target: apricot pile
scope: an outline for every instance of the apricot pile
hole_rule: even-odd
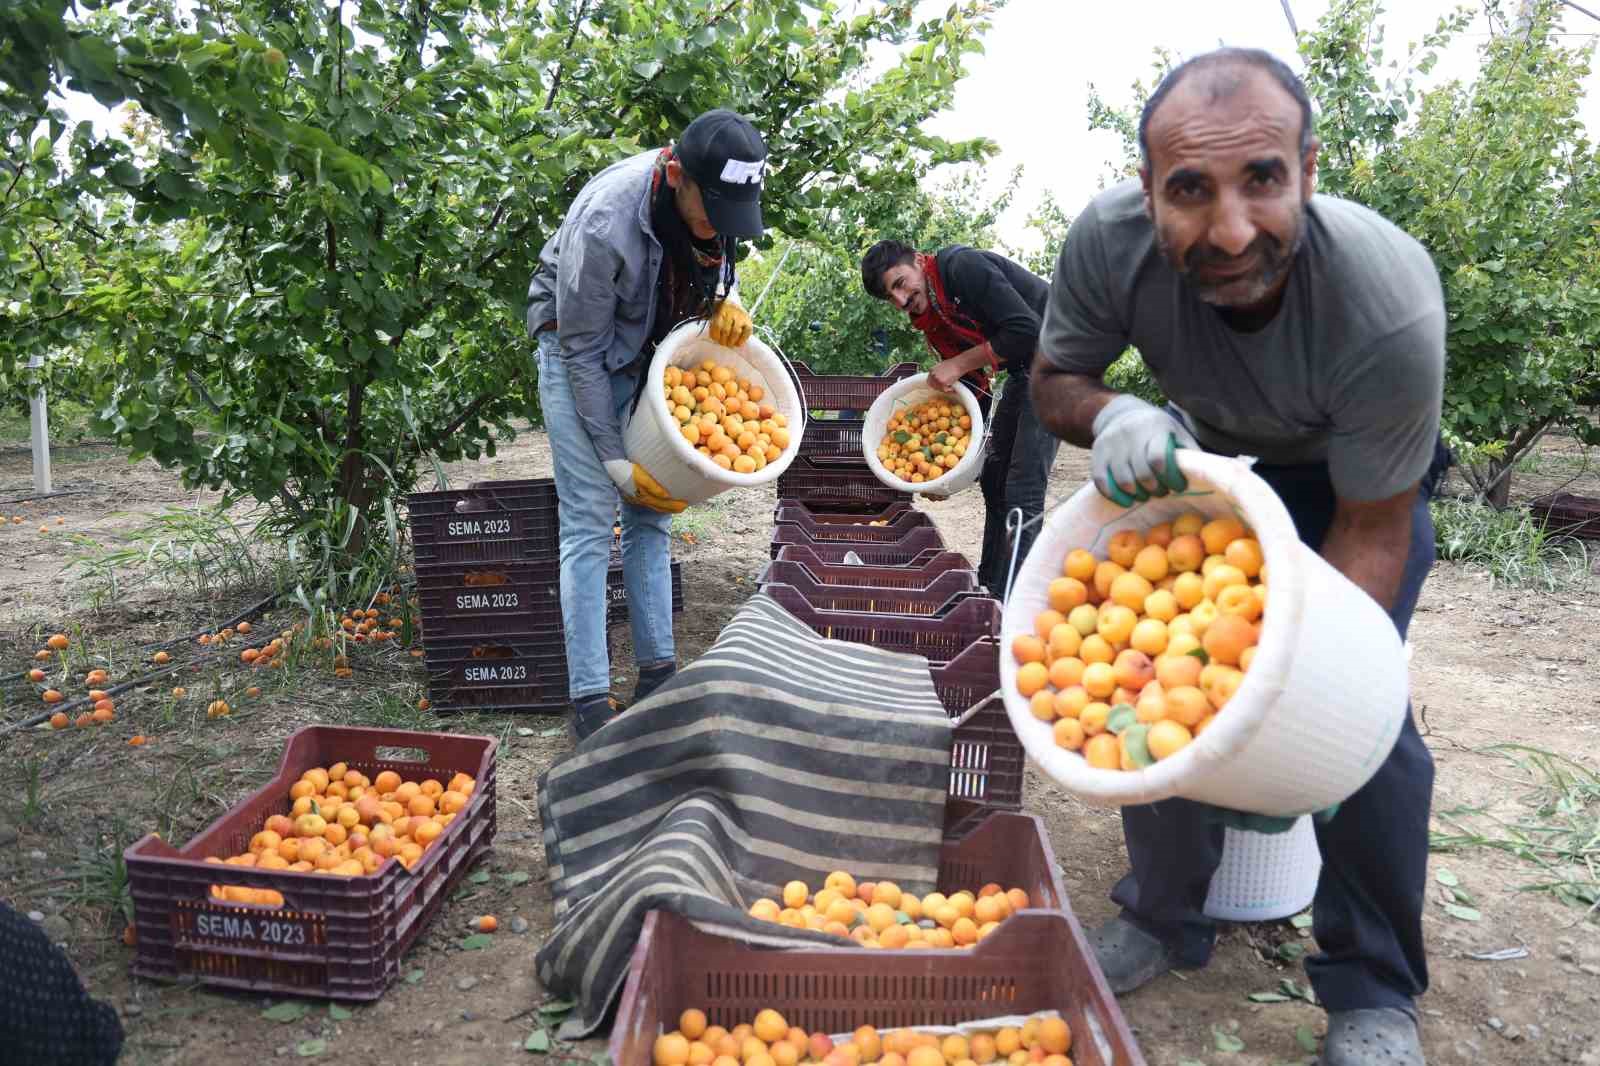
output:
[[[1018,665],[1016,684],[1036,718],[1052,724],[1056,744],[1081,753],[1092,767],[1132,771],[1174,755],[1209,727],[1239,688],[1254,658],[1267,598],[1267,571],[1259,542],[1239,520],[1229,517],[1211,519],[1192,511],[1171,522],[1113,534],[1103,559],[1082,548],[1071,550],[1048,588],[1049,607],[1034,618],[1034,632],[1014,637],[1011,650]]]
[[[1021,1026],[953,1033],[935,1033],[906,1028],[881,1031],[865,1024],[836,1044],[830,1035],[820,1031],[809,1033],[791,1024],[776,1008],[759,1011],[753,1020],[730,1029],[708,1023],[706,1012],[692,1008],[681,1013],[677,1028],[657,1037],[652,1048],[653,1066],[796,1066],[800,1063],[818,1063],[828,1066],[954,1066],[1002,1063],[1012,1066],[1069,1066],[1072,1034],[1068,1023],[1053,1012],[1029,1016]]]
[[[342,762],[305,771],[288,792],[289,813],[270,815],[242,853],[229,857],[207,857],[206,862],[301,873],[324,873],[351,877],[375,874],[390,857],[411,869],[470,801],[476,784],[472,776],[457,772],[446,785],[434,778],[411,782],[389,769],[371,778]],[[211,896],[231,901],[282,905],[282,895],[272,890],[212,885]]]
[[[737,377],[733,369],[708,359],[695,368],[667,367],[664,372],[663,388],[668,409],[679,424],[682,435],[697,451],[721,467],[740,473],[754,473],[777,459],[791,442],[786,417],[767,401],[763,386]]]
[[[829,933],[869,948],[896,949],[941,949],[968,948],[991,933],[1007,916],[1031,904],[1026,890],[990,883],[975,892],[964,890],[947,895],[936,892],[920,897],[887,881],[858,883],[848,872],[836,871],[828,875],[823,886],[813,897],[804,881],[791,881],[783,887],[781,901],[765,898],[757,900],[748,911],[754,917],[779,924]]]
[[[889,472],[904,481],[916,484],[932,483],[944,476],[958,464],[971,445],[972,420],[958,400],[938,398],[929,400],[898,412],[890,420],[877,450],[877,457]]]

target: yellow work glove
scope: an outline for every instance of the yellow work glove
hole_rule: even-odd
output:
[[[648,471],[637,464],[625,459],[605,461],[604,467],[625,500],[630,503],[664,513],[676,514],[684,510],[687,505],[684,501],[673,499]]]
[[[731,348],[738,348],[748,340],[752,332],[752,321],[750,316],[737,300],[730,296],[720,302],[712,312],[709,322],[709,337],[720,345]]]

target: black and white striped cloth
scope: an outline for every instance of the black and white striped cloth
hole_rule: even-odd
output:
[[[827,935],[756,920],[746,912],[756,898],[776,897],[785,881],[803,880],[816,892],[828,872],[841,868],[864,880],[892,880],[919,893],[933,890],[937,872],[951,755],[951,727],[922,658],[821,638],[768,597],[758,594],[739,611],[707,652],[647,699],[596,733],[539,779],[539,805],[558,926],[537,954],[537,973],[545,989],[578,1004],[560,1034],[571,1039],[596,1030],[623,981],[646,912],[656,908],[678,912],[703,928],[756,944],[839,943]]]

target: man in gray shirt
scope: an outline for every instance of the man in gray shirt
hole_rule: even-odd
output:
[[[1105,497],[1124,505],[1186,487],[1172,456],[1178,446],[1259,457],[1256,470],[1282,497],[1302,539],[1388,610],[1402,637],[1434,555],[1428,496],[1450,460],[1439,441],[1446,322],[1440,283],[1430,258],[1418,243],[1366,207],[1315,193],[1317,149],[1306,91],[1290,69],[1263,51],[1226,49],[1193,58],[1167,75],[1140,118],[1141,175],[1096,197],[1072,226],[1060,252],[1042,328],[1032,394],[1043,424],[1059,437],[1092,449],[1093,481]],[[1421,926],[1433,764],[1408,714],[1399,741],[1371,780],[1316,827],[1324,865],[1313,911],[1319,953],[1307,959],[1308,975],[1330,1019],[1322,1060],[1328,1066],[1410,1066],[1423,1062],[1413,1001],[1428,985]],[[1115,991],[1129,992],[1171,968],[1201,966],[1209,959],[1216,929],[1202,911],[1229,816],[1184,799],[1122,809],[1131,871],[1112,892],[1123,912],[1093,935],[1095,952]],[[1102,373],[1130,343],[1137,348],[1171,402],[1166,411],[1104,387]]]
[[[683,510],[648,472],[626,457],[621,427],[637,400],[654,347],[682,321],[706,317],[712,341],[737,348],[751,336],[751,322],[733,293],[735,240],[763,233],[760,197],[767,161],[766,145],[749,120],[721,108],[697,117],[673,146],[642,153],[608,167],[582,188],[557,233],[544,245],[528,294],[527,328],[537,338],[540,402],[551,446],[560,510],[560,586],[573,734],[583,740],[613,715],[606,624],[606,577],[619,494],[621,498],[623,570],[639,679],[633,700],[641,700],[675,672],[669,546],[671,514]]]

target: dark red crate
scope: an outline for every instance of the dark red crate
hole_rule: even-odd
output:
[[[775,559],[781,549],[791,546],[807,547],[822,557],[844,563],[846,554],[853,552],[862,563],[873,565],[897,565],[911,562],[922,553],[928,551],[945,551],[945,544],[937,528],[930,525],[914,527],[900,532],[897,538],[855,542],[817,539],[803,529],[794,525],[782,524],[775,526],[770,551]]]
[[[848,611],[887,615],[937,616],[947,611],[963,598],[983,594],[972,571],[946,571],[923,589],[876,588],[868,586],[827,585],[819,582],[799,563],[774,561],[765,568],[757,584],[764,592],[779,587],[795,590],[815,608],[830,611]]]
[[[838,515],[820,519],[804,506],[796,504],[780,504],[775,510],[775,526],[792,525],[804,531],[813,541],[890,542],[898,540],[911,529],[933,525],[932,519],[924,512],[912,509],[895,512],[886,518],[870,518],[856,522],[842,521]]]
[[[792,362],[792,376],[801,392],[803,406],[808,410],[865,412],[876,398],[891,384],[921,372],[921,368],[914,363],[904,362],[888,368],[880,375],[817,375],[805,362]]]
[[[135,975],[166,981],[189,980],[261,993],[375,1001],[399,974],[401,958],[472,865],[489,849],[495,834],[495,739],[401,730],[307,726],[290,735],[276,775],[179,849],[151,833],[124,851],[137,937],[131,969]],[[409,871],[390,860],[369,876],[347,877],[207,863],[203,859],[242,853],[270,815],[290,813],[289,788],[305,770],[342,761],[371,777],[390,769],[410,780],[433,778],[445,784],[458,771],[474,776],[477,783],[470,802]],[[282,908],[212,899],[211,885],[240,885],[282,893]]]
[[[539,480],[504,484],[488,483],[464,489],[411,494],[406,501],[416,563],[420,566],[434,564],[495,561],[553,561],[559,557],[559,508],[553,480]]]
[[[425,639],[459,636],[563,632],[558,564],[503,562],[439,564],[416,567],[418,598],[422,610]],[[628,621],[628,602],[620,559],[607,570],[608,625],[615,626]],[[671,565],[673,612],[683,610],[681,562],[674,560]]]
[[[909,499],[896,500],[872,511],[817,509],[799,501],[779,498],[774,510],[774,522],[778,521],[781,514],[808,516],[810,521],[821,524],[826,523],[850,524],[869,523],[875,521],[888,521],[906,513],[916,511]]]
[[[807,420],[800,450],[798,455],[820,460],[843,459],[859,462],[863,460],[862,440],[864,429],[864,419],[844,419],[812,418]]]
[[[792,562],[803,566],[818,583],[826,585],[867,586],[890,589],[922,589],[947,572],[976,572],[967,558],[960,553],[951,551],[919,553],[918,562],[888,566],[843,563],[822,558],[814,547],[791,545],[781,549],[775,562]]]
[[[933,665],[942,665],[950,662],[975,641],[997,637],[1000,629],[1000,602],[990,597],[968,597],[942,616],[878,615],[860,612],[822,610],[812,606],[794,589],[771,585],[765,592],[797,618],[823,637],[868,645],[879,649],[924,656]]]
[[[1600,499],[1564,493],[1557,493],[1537,498],[1528,504],[1531,513],[1550,533],[1600,541]]]
[[[728,1028],[751,1022],[761,1009],[776,1008],[790,1024],[810,1032],[849,1033],[866,1024],[883,1031],[910,1026],[947,1025],[1007,1015],[1058,1010],[1072,1032],[1071,1060],[1081,1066],[1143,1066],[1145,1061],[1098,966],[1059,879],[1055,859],[1040,821],[1031,815],[993,814],[961,838],[947,838],[940,857],[939,890],[975,889],[988,882],[1026,888],[1031,906],[1015,913],[970,950],[877,950],[859,947],[807,946],[778,950],[750,945],[702,931],[671,911],[650,911],[634,953],[607,1049],[616,1066],[649,1066],[655,1037],[674,1029],[683,1010],[703,1009],[710,1023]]]
[[[899,561],[895,553],[878,553],[858,550],[863,546],[849,545],[820,544],[808,546],[790,545],[782,547],[774,558],[778,560],[802,560],[806,558],[820,558],[827,562],[844,566],[857,565],[845,562],[845,555],[853,553],[862,560],[862,565],[892,569],[904,569],[907,573],[917,571],[947,556],[958,554],[933,548],[926,549],[909,560]],[[874,555],[883,555],[887,561],[871,561],[868,557]]]
[[[424,644],[430,703],[436,711],[475,710],[547,710],[564,708],[569,703],[566,653],[560,629],[553,633],[531,634],[498,634],[493,636],[434,638]]]
[[[953,741],[952,774],[946,809],[947,834],[957,833],[996,810],[1020,810],[1022,806],[1026,755],[1008,717],[1000,692],[999,640],[987,638],[971,643],[947,663],[929,667],[934,686],[948,714],[960,722]]]
[[[802,502],[813,509],[826,508],[836,509],[855,508],[878,510],[897,501],[910,501],[911,494],[891,488],[878,479],[864,461],[854,462],[819,463],[813,456],[798,455],[777,480],[776,489],[779,499]]]

